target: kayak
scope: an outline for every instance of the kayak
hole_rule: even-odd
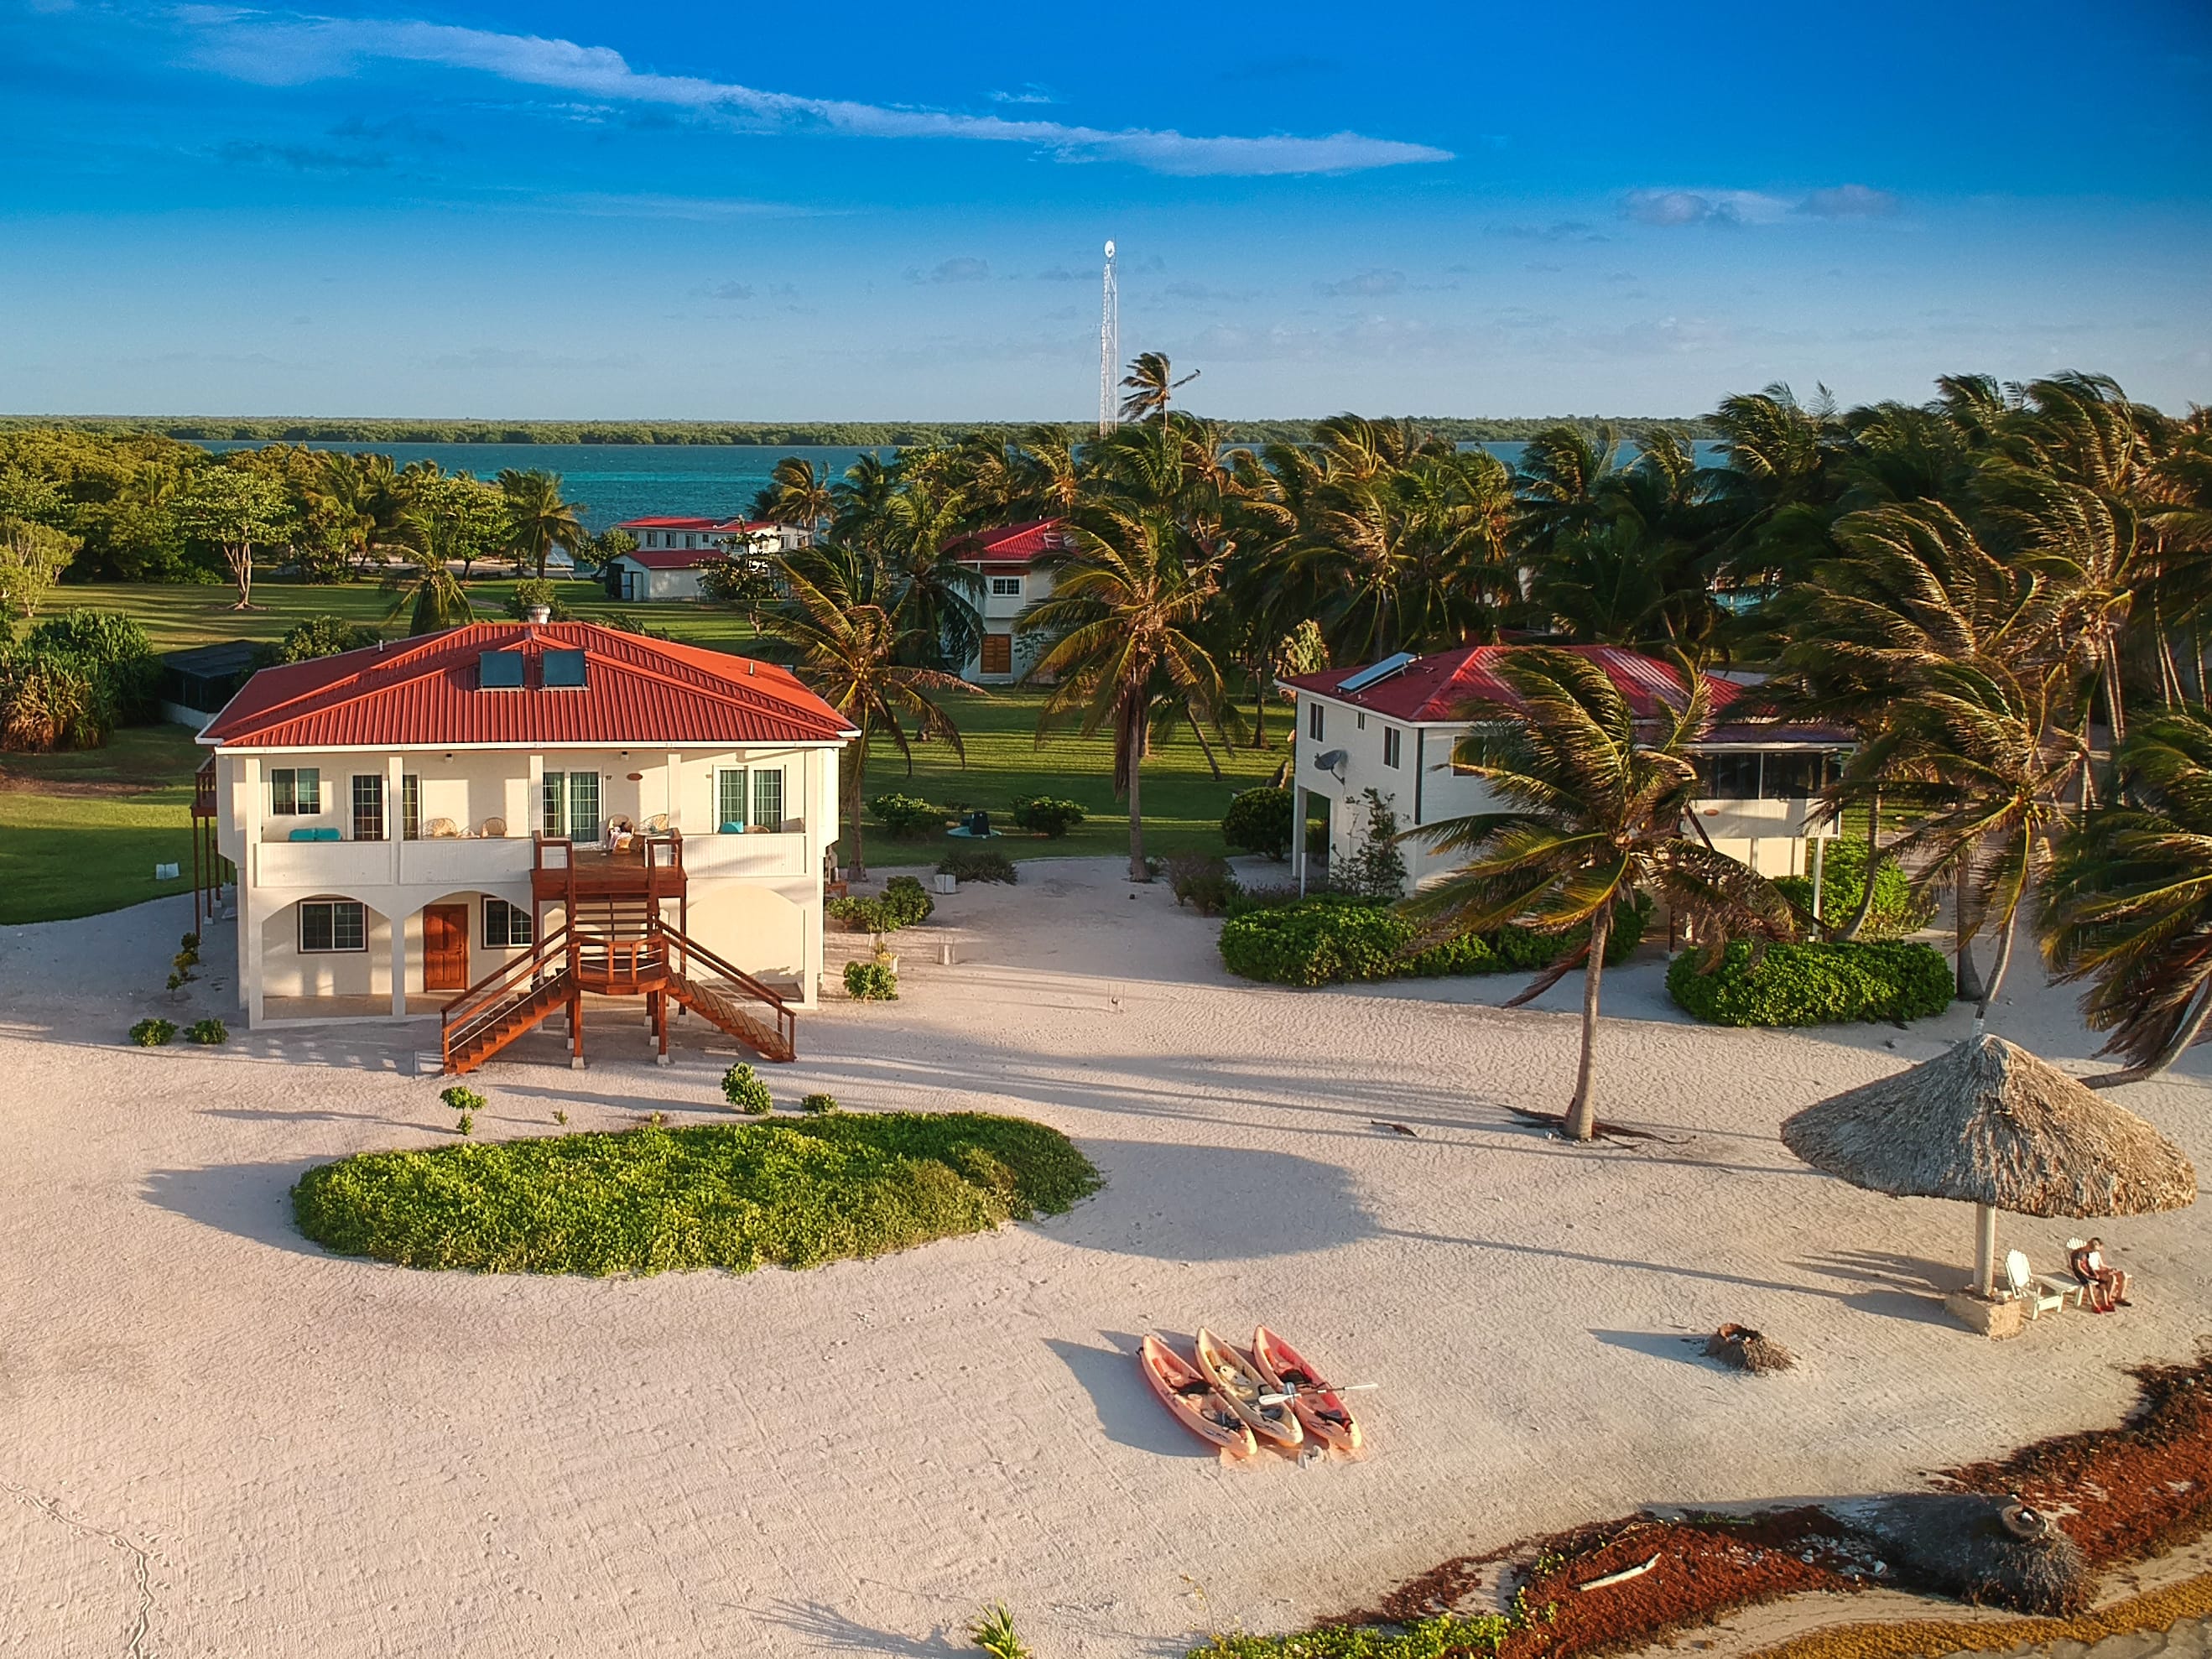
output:
[[[1146,1334],[1140,1346],[1139,1362],[1146,1380],[1170,1411],[1194,1433],[1231,1455],[1248,1457],[1257,1450],[1252,1433],[1232,1406],[1198,1370],[1156,1335]]]
[[[1268,1392],[1291,1394],[1290,1406],[1306,1431],[1319,1441],[1333,1449],[1352,1452],[1359,1449],[1362,1438],[1359,1426],[1331,1384],[1285,1340],[1263,1326],[1255,1328],[1251,1352],[1255,1364],[1269,1383]]]
[[[1284,1403],[1261,1403],[1261,1395],[1275,1393],[1249,1356],[1201,1327],[1196,1334],[1196,1353],[1200,1368],[1257,1437],[1286,1449],[1300,1445],[1304,1437],[1298,1417]]]

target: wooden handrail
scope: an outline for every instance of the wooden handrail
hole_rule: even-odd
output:
[[[563,927],[538,943],[528,955],[510,959],[447,1003],[441,1012],[441,1046],[448,1066],[454,1047],[475,1036],[523,989],[522,980],[543,972],[556,945],[564,945],[567,930]]]

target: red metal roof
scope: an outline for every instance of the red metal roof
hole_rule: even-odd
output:
[[[1060,551],[1066,546],[1060,519],[1043,519],[1000,527],[961,538],[962,547],[957,557],[963,563],[1025,564],[1043,555]]]
[[[201,736],[212,745],[264,748],[509,744],[527,746],[752,744],[834,742],[854,734],[846,720],[783,667],[708,649],[629,634],[592,623],[572,622],[541,625],[484,622],[389,645],[258,672]],[[585,651],[586,685],[580,689],[543,689],[538,659],[547,648]],[[520,652],[526,660],[524,689],[485,690],[479,687],[478,657],[488,651]]]
[[[1357,665],[1287,679],[1289,686],[1406,722],[1462,723],[1471,704],[1490,702],[1517,707],[1518,699],[1495,670],[1505,653],[1534,647],[1512,645],[1478,645],[1436,653],[1416,659],[1402,671],[1356,692],[1340,693],[1337,686],[1362,671]],[[1680,707],[1683,684],[1674,665],[1628,648],[1607,646],[1565,647],[1598,665],[1620,691],[1636,719],[1658,719],[1663,709]],[[1737,713],[1751,719],[1710,727],[1705,742],[1788,741],[1850,742],[1847,727],[1759,720],[1748,704]],[[1716,716],[1745,698],[1747,687],[1716,675],[1703,674],[1711,709]]]

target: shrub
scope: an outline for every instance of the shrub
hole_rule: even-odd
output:
[[[834,1096],[819,1091],[810,1093],[804,1097],[800,1103],[800,1111],[806,1115],[825,1115],[840,1111],[840,1104]]]
[[[1932,902],[1916,897],[1904,872],[1894,860],[1885,861],[1876,878],[1874,902],[1860,937],[1868,940],[1893,938],[1914,932],[1926,924],[1934,909]],[[1864,840],[1837,838],[1827,841],[1822,858],[1821,907],[1823,921],[1831,927],[1841,926],[1855,913],[1862,897],[1869,851]],[[1811,919],[1813,883],[1808,876],[1776,878],[1772,883],[1808,924]]]
[[[198,964],[199,959],[197,951],[180,951],[173,958],[173,969],[187,980],[195,977],[190,970]]]
[[[1243,976],[1270,982],[1309,986],[1368,980],[1540,970],[1587,939],[1586,929],[1553,936],[1510,925],[1488,935],[1462,935],[1426,943],[1415,923],[1372,901],[1340,894],[1322,894],[1305,900],[1233,912],[1218,941],[1225,966]],[[1638,946],[1648,921],[1650,902],[1640,895],[1617,912],[1606,954],[1607,966],[1618,965]]]
[[[924,800],[898,793],[890,793],[874,797],[869,804],[872,815],[878,824],[896,838],[907,839],[942,830],[946,816],[941,809]]]
[[[1407,873],[1404,858],[1395,839],[1399,830],[1395,811],[1376,789],[1363,791],[1366,817],[1342,871],[1333,872],[1335,883],[1347,891],[1372,900],[1395,900],[1404,892]]]
[[[145,1047],[165,1046],[173,1041],[178,1029],[173,1021],[151,1017],[137,1022],[129,1030],[130,1040],[137,1046]]]
[[[1085,809],[1072,800],[1046,797],[1016,797],[1012,803],[1012,817],[1016,826],[1050,838],[1061,838],[1073,828],[1083,823],[1087,816]]]
[[[1238,887],[1225,860],[1216,855],[1184,852],[1170,855],[1166,862],[1170,886],[1178,905],[1189,905],[1208,917],[1223,914]]]
[[[458,1112],[469,1113],[483,1109],[487,1103],[484,1097],[465,1085],[453,1085],[441,1091],[441,1099],[449,1108]]]
[[[273,647],[269,648],[270,661],[279,665],[320,659],[376,645],[381,637],[376,629],[325,614],[307,619],[293,626]]]
[[[29,753],[102,747],[123,714],[112,677],[100,665],[66,653],[24,647],[0,655],[0,747]]]
[[[196,932],[189,932],[180,936],[180,951],[192,953],[196,958],[202,945],[201,935]]]
[[[927,920],[933,912],[933,901],[918,878],[908,876],[897,876],[890,878],[885,884],[881,901],[892,918],[894,928],[916,925]]]
[[[959,881],[1017,883],[1018,868],[1006,853],[988,848],[957,848],[947,853],[936,866],[940,872],[951,874]]]
[[[173,994],[179,994],[198,976],[187,969],[175,968],[167,976],[165,988]]]
[[[1730,945],[1711,974],[1698,971],[1698,951],[1679,953],[1668,971],[1667,986],[1674,1001],[1694,1018],[1706,1023],[1741,1026],[1795,1026],[1873,1020],[1907,1020],[1940,1014],[1954,1000],[1954,969],[1939,952],[1924,945],[1901,942],[1838,942],[1771,945],[1756,970],[1750,967],[1753,947],[1747,941]]]
[[[464,1138],[472,1135],[474,1117],[472,1112],[465,1110],[459,1115],[456,1125],[457,1133]]]
[[[1286,788],[1260,787],[1240,792],[1231,800],[1220,825],[1224,842],[1232,849],[1261,854],[1278,861],[1285,857],[1292,839],[1293,793]]]
[[[857,1000],[890,1000],[897,999],[897,976],[887,965],[878,962],[855,960],[847,963],[843,971],[843,983],[848,995]]]
[[[879,896],[853,896],[831,901],[824,907],[827,914],[856,931],[885,934],[920,922],[933,913],[933,902],[915,877],[895,877],[886,883],[884,892]]]
[[[144,718],[153,712],[161,666],[143,626],[133,617],[119,612],[75,609],[39,623],[27,636],[26,646],[32,653],[68,658],[87,666],[103,680],[118,722]]]
[[[560,599],[557,585],[551,580],[528,577],[516,582],[510,592],[507,603],[507,616],[515,620],[523,620],[527,611],[535,606],[542,606],[549,611],[549,620],[557,622],[573,620],[573,614]]]
[[[726,1100],[732,1109],[753,1115],[766,1115],[772,1109],[772,1097],[768,1086],[759,1077],[751,1065],[740,1062],[729,1066],[720,1081]]]
[[[1030,1650],[1018,1633],[1011,1612],[1002,1601],[984,1611],[970,1626],[968,1632],[972,1644],[993,1659],[1034,1659]]]
[[[213,1046],[227,1043],[228,1034],[224,1022],[216,1018],[206,1018],[195,1022],[185,1029],[186,1039],[196,1044]]]
[[[1036,1122],[978,1113],[836,1113],[823,1116],[537,1137],[357,1155],[309,1170],[292,1190],[293,1215],[307,1237],[334,1251],[414,1267],[592,1274],[712,1267],[742,1273],[770,1263],[800,1268],[833,1259],[871,1256],[1066,1210],[1101,1185],[1097,1170],[1061,1133]]]

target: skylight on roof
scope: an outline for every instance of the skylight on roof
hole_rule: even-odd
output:
[[[521,689],[524,684],[524,658],[520,653],[512,651],[485,651],[479,654],[480,690]]]
[[[580,649],[548,649],[542,655],[542,684],[545,689],[580,689],[586,685],[586,653]]]

